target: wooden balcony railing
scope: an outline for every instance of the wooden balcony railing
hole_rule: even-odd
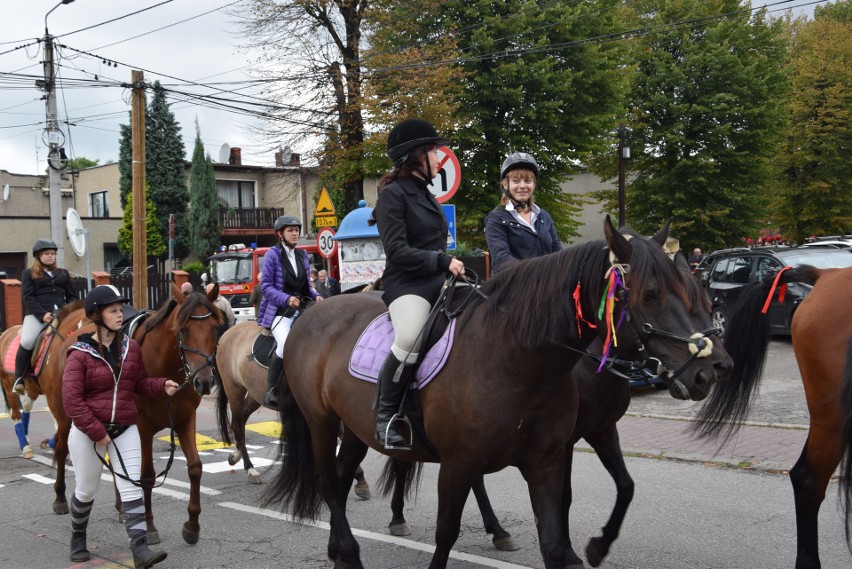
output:
[[[286,210],[282,208],[250,208],[230,209],[220,208],[219,217],[219,222],[221,230],[238,229],[262,229],[271,230],[275,220],[280,216],[286,214]]]

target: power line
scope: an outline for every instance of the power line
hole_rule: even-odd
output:
[[[147,7],[106,21],[63,34],[55,36],[56,38],[69,36],[74,34],[92,29],[114,22],[136,15],[172,2],[174,0],[166,0],[158,4]]]

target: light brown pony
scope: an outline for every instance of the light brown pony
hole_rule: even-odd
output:
[[[159,535],[154,525],[151,507],[151,490],[155,477],[152,449],[154,435],[171,424],[181,443],[190,481],[189,519],[183,524],[182,535],[186,543],[195,544],[199,539],[200,483],[202,468],[195,439],[196,411],[203,394],[209,393],[214,381],[214,362],[216,346],[216,330],[223,321],[222,313],[211,303],[218,293],[218,286],[205,296],[199,293],[184,294],[173,283],[172,288],[173,297],[146,319],[133,336],[140,346],[147,373],[153,377],[167,377],[179,383],[183,388],[170,398],[150,398],[137,396],[138,423],[142,452],[142,477],[149,543],[160,543]],[[67,440],[71,425],[62,402],[61,378],[65,367],[68,347],[77,339],[74,333],[57,350],[46,364],[39,378],[39,385],[58,424],[54,458],[56,469],[54,512],[58,514],[69,513],[66,497],[65,468],[68,453]],[[82,309],[70,315],[71,321],[76,322],[84,318]],[[75,333],[93,331],[94,325],[89,322]]]
[[[844,509],[847,544],[852,530],[852,296],[852,268],[820,270],[807,265],[781,272],[777,285],[788,283],[803,283],[814,287],[794,313],[791,328],[792,341],[804,388],[810,416],[810,430],[800,457],[790,472],[794,492],[797,532],[796,569],[820,568],[818,545],[818,515],[829,481],[842,460],[838,487]],[[732,381],[717,386],[700,413],[697,431],[703,435],[719,437],[724,441],[731,437],[747,416],[752,396],[757,390],[762,374],[769,338],[769,317],[761,312],[767,296],[779,293],[768,282],[751,284],[742,294],[737,310],[732,314],[725,345],[735,364]]]
[[[267,389],[267,369],[261,366],[252,356],[253,345],[261,329],[256,322],[242,322],[227,330],[220,339],[216,360],[219,382],[219,388],[217,398],[217,414],[222,441],[231,444],[231,433],[237,449],[229,454],[228,463],[234,465],[242,459],[249,483],[261,484],[261,474],[254,467],[246,447],[245,427],[250,416],[260,408]],[[370,499],[370,488],[364,477],[363,470],[359,467],[356,476],[357,483],[355,487],[356,494],[363,499]],[[230,410],[230,422],[228,415]]]

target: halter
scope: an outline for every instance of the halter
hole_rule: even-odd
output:
[[[176,335],[176,343],[180,359],[184,369],[185,376],[185,380],[179,385],[178,390],[182,389],[194,379],[198,373],[207,367],[211,367],[214,373],[217,374],[215,359],[217,351],[215,348],[211,355],[183,343],[181,338],[182,330]],[[205,359],[205,363],[194,370],[191,367],[186,358],[185,352],[189,352],[200,356]],[[205,320],[213,316],[213,311],[203,315],[192,315],[188,318],[196,320]]]

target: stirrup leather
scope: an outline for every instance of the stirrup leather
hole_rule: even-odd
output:
[[[413,445],[413,439],[412,441],[413,431],[410,419],[406,416],[395,413],[390,419],[385,429],[384,448],[387,450],[410,450]],[[408,426],[409,439],[403,443],[395,444],[389,444],[389,429],[396,423],[403,423]],[[403,433],[400,431],[401,437]]]

